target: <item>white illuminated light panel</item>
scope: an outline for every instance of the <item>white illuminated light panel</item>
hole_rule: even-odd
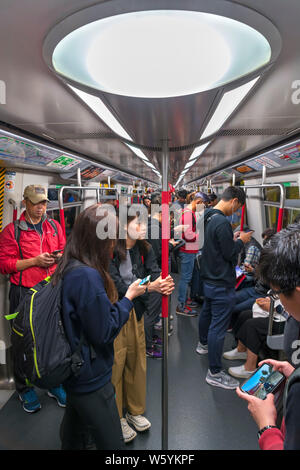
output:
[[[271,48],[269,42],[261,33],[244,23],[214,14],[193,11],[175,10],[154,10],[127,13],[93,21],[76,29],[65,36],[55,47],[52,57],[52,63],[55,70],[63,76],[88,87],[117,95],[147,98],[163,98],[193,94],[222,86],[259,69],[271,60]]]
[[[128,140],[133,140],[101,100],[100,98],[93,95],[89,94],[70,85],[68,85],[73,91],[75,93],[95,112],[103,121],[109,127],[116,133],[122,137]],[[144,163],[148,163],[148,159],[141,150],[131,145],[124,142],[138,157],[144,161]],[[155,166],[149,163],[148,166],[155,169]]]

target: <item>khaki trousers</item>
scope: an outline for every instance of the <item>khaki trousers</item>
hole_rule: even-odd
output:
[[[112,382],[115,388],[117,406],[120,418],[123,418],[123,408],[126,408],[129,413],[133,415],[139,415],[144,413],[146,405],[146,353],[144,323],[144,316],[138,322],[133,308],[130,313],[128,322],[122,328],[114,343],[114,362],[112,370]]]

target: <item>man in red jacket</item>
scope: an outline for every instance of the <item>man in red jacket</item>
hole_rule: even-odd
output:
[[[46,188],[39,185],[30,185],[25,188],[23,197],[25,210],[21,215],[20,219],[15,222],[8,224],[0,234],[0,272],[5,275],[9,275],[11,285],[9,294],[10,306],[10,314],[14,313],[28,289],[40,282],[55,271],[58,260],[61,255],[65,245],[65,236],[59,223],[47,217],[46,210],[48,201]],[[30,413],[37,411],[41,408],[38,398],[33,388],[28,386],[20,376],[15,372],[15,381],[16,389],[23,404],[24,410]],[[48,394],[56,398],[60,406],[64,406],[65,400],[63,389],[52,389]]]

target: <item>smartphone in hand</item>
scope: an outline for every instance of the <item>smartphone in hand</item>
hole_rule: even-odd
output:
[[[265,363],[255,371],[240,387],[243,392],[256,397],[264,400],[268,394],[276,391],[280,385],[285,379],[284,375],[277,371],[274,371],[272,365]]]
[[[140,285],[144,285],[149,283],[151,278],[151,275],[148,275],[148,276],[141,280],[139,284]]]

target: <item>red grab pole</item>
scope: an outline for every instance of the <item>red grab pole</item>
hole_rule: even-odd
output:
[[[169,273],[169,245],[170,231],[169,208],[169,191],[162,191],[161,196],[162,194],[162,279],[166,278]],[[167,319],[168,315],[168,296],[162,295],[162,317]]]
[[[283,213],[284,209],[283,208],[279,208],[278,218],[277,225],[277,232],[281,231],[283,223]]]
[[[241,218],[240,225],[240,231],[243,231],[244,223],[245,207],[245,203],[242,208]]]
[[[60,217],[60,224],[62,228],[64,235],[66,236],[65,224],[64,209],[60,209],[59,211]]]

